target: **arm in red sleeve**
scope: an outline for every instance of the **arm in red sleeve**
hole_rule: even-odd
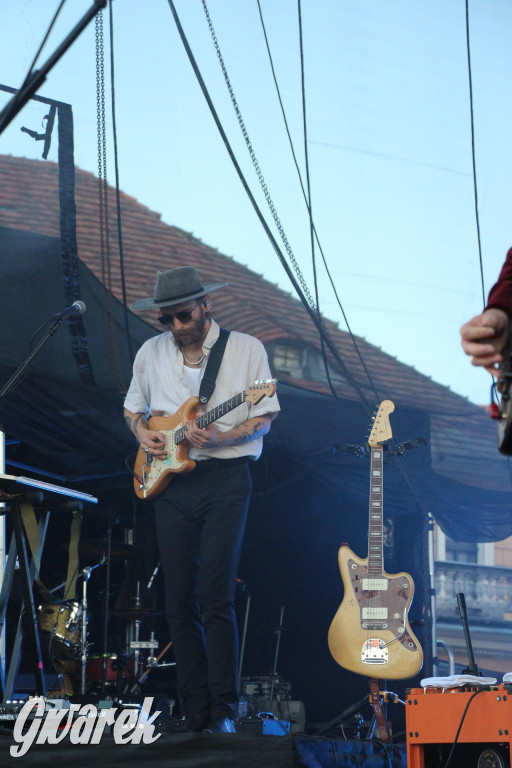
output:
[[[512,316],[512,247],[508,252],[497,282],[490,291],[486,308],[496,307],[502,309],[510,316]]]

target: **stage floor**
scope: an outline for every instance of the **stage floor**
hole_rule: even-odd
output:
[[[67,739],[57,745],[33,744],[25,755],[13,757],[10,751],[10,746],[16,746],[16,742],[8,729],[2,727],[0,738],[0,759],[3,765],[8,764],[43,766],[71,765],[75,768],[105,768],[109,766],[165,766],[169,768],[311,768],[355,768],[407,768],[405,745],[384,746],[376,742],[348,741],[310,736],[252,736],[224,734],[164,734],[152,744],[116,744],[112,736],[105,734],[98,745],[72,744]]]

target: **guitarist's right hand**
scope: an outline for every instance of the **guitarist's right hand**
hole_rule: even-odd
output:
[[[476,366],[482,366],[490,373],[499,378],[500,374],[499,365],[503,359],[501,353],[505,345],[508,333],[509,317],[502,309],[493,307],[486,310],[463,325],[460,330],[462,347],[467,355],[471,357],[472,364]]]
[[[140,446],[152,456],[162,460],[166,459],[167,453],[165,446],[165,440],[163,434],[157,431],[153,431],[148,429],[144,430],[139,427],[139,436]]]

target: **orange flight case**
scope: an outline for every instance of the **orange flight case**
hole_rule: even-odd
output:
[[[510,744],[512,737],[512,686],[502,684],[481,690],[474,687],[444,689],[436,688],[414,688],[407,693],[406,700],[407,768],[443,768],[467,707],[466,713],[457,741],[457,746],[449,766],[463,765],[467,768],[476,768],[480,765],[495,765],[510,768]],[[500,756],[487,763],[481,753],[491,750]]]

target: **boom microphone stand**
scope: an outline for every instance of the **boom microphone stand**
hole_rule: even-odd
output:
[[[473,650],[469,630],[465,597],[464,593],[457,593],[456,597],[460,616],[463,628],[469,663],[468,667],[463,670],[463,674],[467,674],[477,676],[481,676],[474,658]]]

